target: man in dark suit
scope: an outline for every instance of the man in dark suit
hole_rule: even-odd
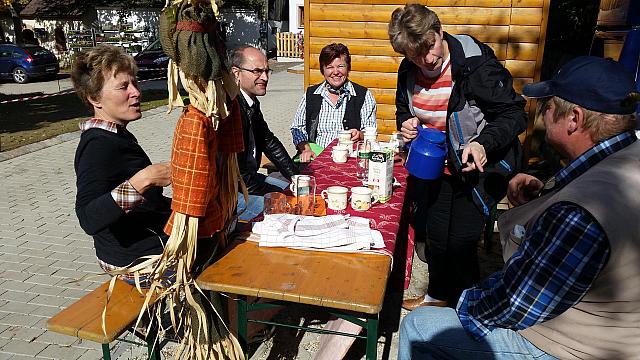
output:
[[[238,155],[238,161],[242,177],[247,187],[249,194],[248,205],[243,196],[239,196],[238,211],[244,211],[239,218],[248,221],[263,211],[263,195],[269,192],[280,192],[288,186],[286,179],[290,180],[293,175],[297,174],[298,170],[281,142],[269,129],[260,109],[260,103],[257,98],[266,94],[270,71],[266,56],[259,49],[249,46],[243,46],[234,50],[231,57],[232,71],[239,82],[241,93],[238,97],[242,112],[244,151]],[[263,152],[277,168],[281,176],[266,176],[258,172]]]

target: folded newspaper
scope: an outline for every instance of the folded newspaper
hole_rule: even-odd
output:
[[[369,219],[365,218],[346,215],[329,215],[320,217],[286,214],[274,214],[265,216],[263,221],[254,223],[252,232],[259,235],[259,246],[322,249],[331,249],[337,251],[353,251],[385,248],[385,246],[381,233],[370,228]]]

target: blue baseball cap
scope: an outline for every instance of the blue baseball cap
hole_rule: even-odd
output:
[[[587,109],[608,114],[632,114],[635,110],[635,101],[627,100],[628,95],[636,91],[636,86],[633,75],[626,70],[621,64],[615,61],[593,56],[583,56],[573,59],[561,67],[551,80],[525,85],[522,93],[529,98],[538,98],[556,96]]]

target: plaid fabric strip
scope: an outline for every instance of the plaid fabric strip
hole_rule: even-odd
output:
[[[117,205],[123,209],[127,213],[140,204],[144,201],[144,197],[138,193],[136,189],[126,180],[120,185],[111,191],[111,195]]]
[[[342,120],[346,110],[346,104],[350,98],[356,92],[350,81],[344,86],[346,91],[342,93],[335,106],[332,104],[329,96],[329,92],[326,87],[326,82],[325,82],[315,90],[314,94],[321,94],[323,98],[319,115],[318,116],[318,135],[316,139],[316,143],[324,148],[332,142],[343,128]],[[306,131],[306,94],[303,96],[290,129],[292,134],[294,144],[297,145],[300,143],[308,141],[308,135]],[[365,95],[365,100],[360,112],[361,120],[361,129],[368,127],[376,127],[376,104],[375,99],[368,89]]]
[[[459,318],[464,328],[476,339],[480,339],[496,328],[523,329],[556,317],[580,301],[607,262],[610,251],[609,243],[602,228],[592,216],[577,205],[558,202],[545,211],[527,234],[522,246],[509,260],[502,272],[497,272],[481,283],[463,292],[457,306]],[[613,153],[624,148],[637,140],[634,132],[627,132],[613,137],[597,144],[572,162],[555,176],[556,187],[565,185]]]
[[[113,265],[107,263],[99,259],[98,258],[98,263],[104,272],[110,275],[116,271],[120,271],[126,269],[125,267],[120,267]],[[135,275],[132,273],[127,273],[123,274],[117,275],[117,277],[126,282],[132,285],[135,285]],[[141,275],[139,276],[141,287],[144,288],[148,288],[150,285],[146,275]]]
[[[98,263],[104,272],[110,275],[114,272],[117,271],[125,270],[125,267],[120,267],[106,263],[98,258]],[[117,275],[118,278],[126,282],[131,285],[135,285],[135,273],[126,273],[124,274]],[[175,271],[169,270],[164,278],[165,280],[165,286],[168,286],[175,282],[176,276]],[[148,275],[143,274],[139,274],[139,280],[141,288],[149,288],[151,284],[148,278]]]
[[[192,216],[201,217],[205,215],[207,205],[209,201],[211,188],[216,174],[216,165],[215,156],[218,140],[212,127],[211,120],[198,110],[191,106],[188,106],[178,121],[174,135],[171,164],[172,168],[172,184],[173,190],[172,209],[177,212]]]
[[[79,127],[81,131],[85,131],[92,128],[98,128],[112,132],[117,134],[117,125],[112,122],[95,118],[90,119],[79,121]]]
[[[222,146],[222,139],[225,139],[225,150],[241,150],[243,146],[242,127],[238,114],[240,110],[235,100],[231,119],[226,119],[221,122],[218,131],[213,130],[211,120],[193,106],[189,106],[185,109],[176,126],[173,142],[172,159],[172,185],[173,189],[172,206],[172,211],[200,218],[198,229],[198,237],[210,237],[224,227],[224,218],[219,196],[219,185],[217,181],[217,172],[216,155]],[[173,213],[165,227],[165,233],[170,234],[173,224]]]

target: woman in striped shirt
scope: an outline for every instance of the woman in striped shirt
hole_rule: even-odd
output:
[[[396,100],[397,126],[407,143],[417,137],[417,126],[429,127],[445,132],[447,141],[448,155],[442,176],[435,180],[414,179],[414,189],[417,202],[414,223],[418,240],[429,241],[427,254],[417,253],[429,263],[429,282],[426,295],[403,301],[403,307],[410,310],[427,305],[455,307],[462,290],[480,280],[476,246],[492,207],[504,197],[508,180],[520,166],[521,154],[518,134],[526,129],[527,117],[524,111],[525,100],[513,90],[511,75],[497,60],[491,48],[468,35],[451,35],[443,31],[437,15],[425,6],[418,4],[410,4],[393,12],[389,28],[390,41],[395,51],[406,56],[399,67]]]

